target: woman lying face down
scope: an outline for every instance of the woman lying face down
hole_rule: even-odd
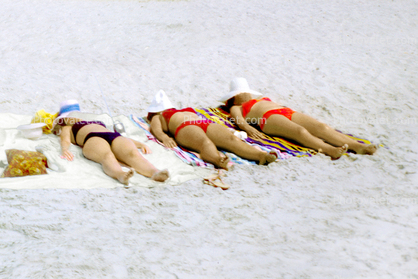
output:
[[[126,185],[129,185],[129,180],[133,175],[135,171],[156,181],[163,182],[169,178],[169,172],[166,170],[159,170],[141,155],[138,149],[147,154],[151,152],[148,146],[140,142],[124,137],[120,133],[109,130],[103,122],[99,121],[84,121],[79,118],[71,117],[71,112],[76,112],[80,110],[77,101],[71,100],[61,104],[60,115],[55,121],[52,132],[60,137],[61,150],[62,154],[61,157],[70,161],[74,161],[74,156],[69,148],[72,143],[81,147],[83,154],[86,158],[101,164],[104,172],[111,177]],[[128,172],[123,171],[121,164],[129,168]]]
[[[239,156],[246,159],[256,161],[261,165],[268,164],[276,160],[278,156],[275,151],[268,153],[246,143],[237,138],[232,132],[225,127],[219,124],[209,120],[200,118],[196,113],[193,108],[174,109],[164,92],[159,90],[148,110],[148,118],[151,128],[151,133],[166,146],[170,148],[180,145],[188,149],[198,152],[202,159],[207,162],[214,164],[216,167],[228,170],[230,166],[228,157],[218,151],[218,148],[234,153]]]
[[[262,95],[261,93],[251,90],[248,85],[247,81],[243,78],[237,78],[231,81],[231,91],[220,99],[230,111],[232,121],[236,123],[239,128],[247,132],[250,137],[257,139],[263,138],[262,132],[252,126],[258,126],[263,133],[273,136],[279,136],[294,140],[305,146],[324,153],[329,156],[335,159],[340,158],[347,150],[351,150],[359,154],[367,154],[372,155],[377,149],[376,145],[360,143],[309,116],[291,109],[273,101],[267,97],[259,99],[254,98]]]

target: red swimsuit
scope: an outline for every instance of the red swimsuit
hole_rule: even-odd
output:
[[[242,104],[242,110],[243,110],[242,114],[244,118],[245,118],[248,113],[249,113],[253,105],[260,101],[271,101],[271,99],[267,97],[264,97],[260,99],[253,99]]]
[[[276,114],[286,116],[290,121],[294,112],[295,113],[296,112],[291,109],[286,107],[283,108],[270,110],[264,113],[259,123],[261,129],[262,131],[267,120],[270,116]],[[267,97],[264,97],[260,99],[253,99],[242,104],[242,108],[243,112],[242,112],[244,119],[246,116],[250,111],[253,105],[260,101],[270,101],[271,103],[271,99]]]
[[[202,128],[205,134],[209,125],[214,123],[213,121],[209,120],[200,119],[196,119],[196,120],[185,121],[180,125],[178,127],[175,132],[174,137],[176,137],[179,131],[183,128],[190,125],[198,126],[198,127]],[[167,123],[167,127],[169,124],[169,122],[171,118],[175,113],[180,112],[191,112],[196,114],[195,110],[192,108],[188,107],[180,110],[174,109],[174,108],[166,110],[162,112],[162,115],[165,119]]]

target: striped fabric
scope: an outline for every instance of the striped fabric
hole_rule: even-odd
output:
[[[214,165],[206,162],[200,159],[196,153],[190,151],[183,148],[179,146],[175,147],[170,150],[173,150],[178,157],[184,162],[193,166],[196,166],[208,168],[214,168]],[[146,134],[148,139],[153,141],[163,146],[165,146],[160,141],[151,134],[150,130],[150,126],[149,124],[144,118],[131,115],[130,118],[136,125],[144,130]]]
[[[294,142],[289,141],[282,138],[276,137],[272,137],[264,134],[264,138],[260,140],[253,139],[248,137],[246,140],[249,144],[255,145],[259,147],[269,149],[274,148],[279,150],[283,153],[298,157],[309,157],[318,153],[314,150],[303,147]],[[234,129],[239,130],[239,128],[229,121],[229,113],[228,113],[220,107],[218,108],[201,108],[195,109],[198,113],[206,118],[225,126],[226,127]],[[359,142],[368,144],[372,143],[369,141],[364,139],[358,138],[350,134],[345,134],[348,136]]]
[[[289,141],[276,137],[272,137],[264,134],[264,138],[259,140],[253,139],[248,137],[245,141],[250,144],[262,147],[269,149],[274,148],[285,154],[289,154],[290,156],[305,157],[309,157],[316,154],[316,151],[298,145]],[[228,120],[229,114],[221,108],[200,108],[195,110],[204,117],[223,125],[229,128],[239,130],[239,128]]]
[[[309,157],[318,153],[311,149],[303,147],[293,142],[277,137],[272,137],[264,134],[264,138],[259,140],[253,139],[248,137],[244,140],[249,144],[255,146],[263,150],[268,152],[272,149],[275,149],[279,151],[279,160],[287,159],[293,156],[298,157]],[[205,119],[209,119],[230,129],[238,130],[237,126],[229,121],[229,114],[220,107],[218,108],[195,108],[196,113]],[[172,149],[179,158],[186,163],[195,166],[210,168],[214,168],[213,164],[208,163],[200,159],[198,154],[179,146]],[[148,123],[144,118],[131,115],[130,118],[135,124],[146,132],[147,138],[161,145],[164,145],[150,133],[150,127]],[[228,155],[233,163],[240,164],[256,164],[256,162],[246,160],[232,153],[226,152],[222,152]],[[370,141],[356,137],[350,134],[345,134],[361,143],[370,144]]]
[[[214,168],[213,164],[205,162],[199,157],[198,153],[188,150],[179,146],[172,149],[179,158],[184,162],[191,165],[209,168]],[[131,115],[130,118],[136,125],[144,130],[146,134],[148,139],[153,141],[161,145],[163,145],[160,141],[153,136],[150,131],[150,126],[148,122],[142,117],[138,117]],[[233,153],[221,151],[226,154],[230,159],[233,164],[250,165],[255,165],[257,162],[247,160],[242,158],[238,156]],[[267,152],[270,152],[271,147],[263,146],[256,143],[248,143],[259,148]],[[282,153],[278,150],[279,159],[286,159],[291,156],[286,153]],[[201,109],[196,109],[196,112],[200,115],[205,117],[205,115],[201,113]],[[219,123],[220,119],[216,119],[215,122]]]

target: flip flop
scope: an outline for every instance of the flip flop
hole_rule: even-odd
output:
[[[224,182],[223,181],[220,177],[225,175],[220,171],[220,172],[211,175],[205,178],[204,177],[203,183],[209,185],[210,185],[216,188],[217,187],[221,188],[222,190],[226,190],[230,188],[230,186]]]

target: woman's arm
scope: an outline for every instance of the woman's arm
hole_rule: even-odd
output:
[[[246,132],[251,137],[256,139],[260,139],[263,138],[263,134],[260,132],[255,128],[248,124],[245,118],[243,117],[242,112],[242,107],[240,106],[232,106],[230,110],[231,118],[238,127]]]
[[[164,132],[161,121],[160,115],[155,115],[151,120],[150,128],[150,132],[167,147],[169,148],[173,148],[177,146],[177,144],[174,139],[169,136]]]
[[[74,156],[70,150],[69,149],[71,145],[71,126],[65,126],[61,128],[60,140],[61,148],[62,153],[61,158],[68,159],[66,160],[72,161],[74,160]]]

